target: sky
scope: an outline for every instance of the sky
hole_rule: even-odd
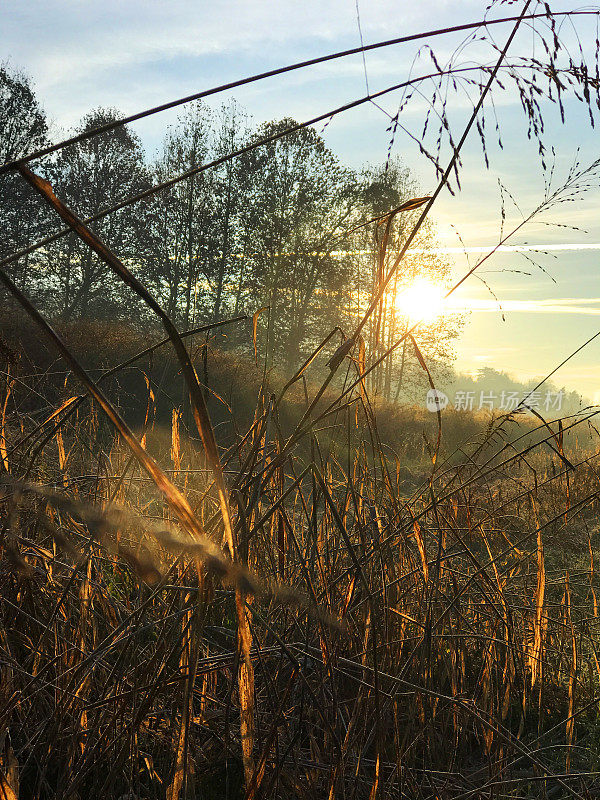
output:
[[[51,121],[53,138],[62,139],[93,107],[115,107],[126,114],[241,77],[360,44],[360,33],[365,44],[483,18],[488,2],[431,0],[413,3],[390,0],[277,0],[214,0],[209,4],[188,0],[106,0],[102,3],[77,0],[4,0],[0,6],[0,60],[28,74]],[[494,253],[452,297],[452,307],[470,313],[457,347],[457,370],[472,374],[486,365],[522,380],[543,377],[600,329],[600,228],[598,179],[593,174],[585,191],[544,211],[509,240],[510,248]],[[472,130],[462,152],[461,191],[442,193],[431,211],[442,256],[451,260],[455,281],[499,242],[501,219],[500,182],[511,192],[505,206],[504,233],[510,231],[543,202],[548,173],[542,170],[535,143],[527,139],[527,128],[516,93],[510,89],[493,94],[504,148],[490,142],[489,169],[485,165],[476,131]],[[284,116],[304,120],[367,94],[366,80],[371,93],[434,68],[428,52],[418,47],[430,43],[442,63],[464,42],[466,33],[386,48],[342,59],[224,93],[212,102],[215,107],[234,96],[255,123]],[[369,103],[334,119],[321,132],[328,145],[346,165],[356,168],[385,161],[390,146],[389,117],[398,111],[400,93],[385,95],[378,108]],[[544,141],[554,167],[552,187],[559,187],[576,161],[584,167],[600,156],[586,113],[575,101],[567,100],[564,125],[556,107],[547,102],[542,108],[545,121]],[[600,402],[600,337],[562,367],[552,380]],[[434,170],[412,137],[398,132],[391,151],[412,170],[424,194],[431,194],[437,184]],[[134,124],[150,156],[156,151],[168,126],[176,121],[177,112],[167,112]],[[423,84],[423,93],[401,114],[401,121],[418,140],[426,113],[428,84]],[[449,101],[451,123],[458,139],[472,108],[462,88]],[[515,37],[510,57],[542,52],[535,31],[528,25]],[[466,66],[495,58],[490,47],[475,40],[464,47],[458,59]],[[582,17],[576,22],[583,51],[592,55],[596,21]],[[522,3],[509,3],[491,10],[492,18],[519,12]],[[502,47],[512,26],[505,24],[492,28],[494,40]],[[577,53],[578,42],[568,25],[563,31],[567,46]],[[494,119],[488,115],[485,129],[493,133]],[[566,2],[559,10],[577,7]]]

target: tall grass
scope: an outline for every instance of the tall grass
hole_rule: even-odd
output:
[[[3,449],[2,670],[2,785],[5,796],[71,798],[97,792],[110,797],[538,797],[581,796],[597,785],[598,611],[595,570],[598,478],[593,421],[581,416],[563,422],[572,435],[506,418],[493,419],[456,453],[442,446],[434,468],[425,445],[417,459],[408,436],[389,445],[392,410],[373,410],[363,386],[287,454],[284,445],[301,410],[301,393],[280,402],[254,374],[259,395],[252,415],[226,408],[227,398],[212,396],[223,430],[221,459],[231,502],[236,558],[228,556],[217,485],[173,383],[165,390],[176,402],[168,415],[155,378],[146,361],[137,362],[151,388],[130,414],[128,429],[193,517],[193,529],[133,456],[125,438],[103,421],[97,405],[73,399],[73,389],[7,344],[3,349],[2,432]],[[249,629],[246,655],[238,633],[240,604]],[[247,657],[252,671],[239,669]]]
[[[0,281],[31,327],[18,326],[0,345],[1,584],[0,625],[0,798],[84,798],[93,794],[113,798],[457,798],[597,796],[600,786],[597,708],[600,697],[596,571],[599,465],[595,409],[554,422],[515,413],[482,421],[460,414],[429,415],[379,404],[365,379],[403,342],[412,340],[419,363],[434,384],[411,328],[384,352],[366,353],[364,334],[382,313],[385,292],[437,196],[457,172],[461,147],[474,125],[486,142],[478,115],[531,2],[525,2],[508,39],[476,81],[477,101],[456,145],[447,123],[445,99],[431,101],[441,124],[437,155],[428,153],[440,179],[435,191],[372,221],[382,230],[377,276],[367,311],[340,345],[332,331],[294,375],[275,379],[259,368],[256,314],[247,341],[251,359],[233,364],[240,374],[226,390],[215,383],[207,341],[194,350],[193,330],[182,334],[128,267],[20,160],[3,165],[29,183],[68,227],[4,260],[2,266],[67,233],[77,236],[162,324],[166,338],[149,347],[127,332],[104,331],[126,345],[123,362],[103,371],[89,326],[56,331],[1,268]],[[546,6],[549,67],[532,58],[533,77],[521,78],[518,61],[505,65],[538,141],[543,129],[539,98],[560,101],[566,84],[579,91],[589,109],[598,84],[584,63],[554,69],[561,50],[554,17]],[[598,161],[585,171],[576,163],[561,190],[548,189],[538,211],[575,198],[597,173]],[[399,254],[386,252],[395,214],[422,207]],[[195,167],[118,205],[121,209],[218,163]],[[452,156],[443,170],[439,150],[448,135]],[[508,234],[503,228],[499,246],[521,230],[532,214]],[[545,95],[534,79],[539,71],[550,83]],[[220,163],[261,145],[260,141],[221,158]],[[336,114],[374,99],[369,96],[334,110]],[[311,378],[329,366],[318,389]],[[280,135],[332,116],[329,112]]]

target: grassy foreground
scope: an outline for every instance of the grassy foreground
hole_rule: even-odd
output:
[[[600,692],[596,559],[598,552],[598,481],[594,418],[589,411],[561,423],[443,413],[441,446],[435,460],[437,417],[413,408],[396,409],[372,402],[361,385],[336,402],[342,390],[330,387],[314,410],[315,426],[297,426],[325,368],[318,361],[287,390],[287,377],[270,376],[267,384],[248,347],[248,358],[207,347],[202,333],[187,342],[206,394],[224,475],[226,513],[214,467],[199,440],[177,362],[162,347],[102,379],[103,369],[128,360],[151,343],[133,332],[108,326],[75,326],[60,333],[122,415],[122,422],[149,456],[145,466],[95,402],[91,404],[51,350],[45,352],[34,329],[13,317],[3,328],[0,444],[3,514],[0,622],[0,797],[231,798],[370,798],[595,797],[599,789],[598,699]]]

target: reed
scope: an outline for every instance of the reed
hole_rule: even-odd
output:
[[[86,324],[62,331],[0,270],[2,286],[25,317],[0,346],[0,509],[0,798],[229,798],[408,798],[593,797],[600,790],[598,618],[596,571],[600,454],[594,408],[554,421],[517,411],[484,419],[450,412],[431,416],[375,398],[377,370],[401,344],[412,347],[432,389],[435,381],[418,343],[418,323],[396,340],[389,334],[388,290],[435,200],[458,171],[460,150],[473,125],[484,137],[478,115],[521,23],[532,16],[527,1],[493,63],[481,68],[478,102],[456,142],[448,131],[445,104],[438,115],[453,147],[448,165],[430,152],[440,182],[430,196],[415,198],[369,222],[379,230],[372,293],[351,334],[329,330],[292,376],[270,373],[257,331],[270,309],[261,307],[249,321],[248,359],[212,351],[207,339],[194,351],[193,336],[246,319],[223,320],[182,333],[126,263],[21,159],[7,164],[67,226],[26,251],[67,234],[78,238],[146,308],[166,335],[150,346],[129,331],[112,331],[127,357],[99,374]],[[598,161],[588,169],[573,168],[563,189],[549,191],[537,211],[574,198],[597,173]],[[538,94],[519,77],[517,61],[509,65],[535,135],[541,134]],[[387,252],[397,215],[415,211],[415,221],[399,252]],[[562,77],[577,88],[598,90],[597,80],[573,63]],[[210,373],[216,359],[235,387],[225,390]],[[119,209],[163,190],[164,183],[122,202]],[[208,163],[169,180],[169,186],[212,167]],[[544,18],[556,46],[555,18],[547,10]],[[42,364],[40,340],[52,355]],[[371,101],[369,96],[333,113]],[[547,50],[552,65],[560,48]]]

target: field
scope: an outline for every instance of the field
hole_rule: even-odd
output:
[[[174,401],[184,393],[176,362],[164,345],[102,380],[103,351],[90,351],[89,341],[107,341],[107,332],[89,325],[60,331],[71,353],[86,358],[96,386],[112,392],[129,422],[121,422],[155,460],[144,468],[97,408],[80,395],[62,366],[27,334],[28,320],[15,316],[3,345],[4,373],[2,433],[5,558],[2,563],[2,720],[11,733],[3,742],[4,791],[10,795],[10,775],[18,771],[22,796],[81,798],[93,792],[112,797],[242,797],[245,771],[248,797],[537,797],[592,796],[598,765],[597,553],[598,465],[592,410],[552,426],[522,415],[480,418],[458,411],[441,421],[449,441],[462,441],[460,449],[442,446],[433,465],[437,417],[414,409],[373,408],[359,388],[325,417],[332,398],[326,394],[293,451],[286,447],[314,390],[309,371],[305,391],[274,376],[267,386],[253,360],[208,349],[203,380],[218,435],[234,530],[234,562],[217,545],[225,534],[218,489],[191,417]],[[124,363],[146,348],[144,338],[124,330],[114,332]],[[182,524],[184,494],[196,522]]]
[[[353,3],[360,45],[246,76],[126,116],[110,106],[91,109],[61,142],[24,72],[0,62],[0,702],[0,800],[81,800],[93,796],[118,800],[468,800],[600,798],[600,567],[600,412],[573,390],[563,411],[540,410],[531,399],[539,389],[557,389],[560,371],[600,337],[563,321],[600,315],[595,266],[575,269],[577,250],[600,250],[579,224],[596,216],[574,205],[598,189],[600,158],[586,164],[578,148],[569,167],[563,152],[595,125],[600,107],[598,9],[552,11],[547,3],[494,1],[481,7],[481,19],[364,44],[358,2]],[[495,286],[503,285],[511,308],[539,317],[506,349],[534,378],[507,376],[485,351],[503,351],[488,329],[480,334],[470,386],[510,387],[519,398],[511,409],[471,411],[452,404],[436,407],[440,378],[451,374],[470,306],[506,317]],[[301,109],[306,70],[321,66],[332,98],[349,56],[367,91],[298,121],[287,115],[291,93]],[[499,198],[498,230],[491,231],[484,181],[464,143],[476,141],[482,166],[503,152],[504,118],[520,161],[506,167],[525,195],[526,211],[492,169]],[[345,162],[329,147],[330,123],[343,116],[361,148],[371,141],[366,119],[373,110],[386,116],[383,161],[355,166],[359,146]],[[230,92],[286,77],[297,73],[275,119],[254,125]],[[151,154],[135,123],[174,108],[160,148]],[[441,246],[434,226],[441,195],[455,199],[456,219],[446,225],[461,247]],[[423,190],[397,151],[399,138],[426,169],[428,188]],[[396,82],[370,90],[366,52],[376,65]],[[487,293],[461,306],[457,294],[479,278]],[[533,275],[555,284],[541,300],[524,279]],[[562,292],[543,263],[549,251],[563,270]],[[548,131],[575,118],[555,149]],[[464,178],[475,184],[475,202],[461,205]],[[533,153],[544,190],[532,201]],[[530,273],[501,258],[520,253]],[[583,380],[593,381],[597,362],[582,365]],[[113,39],[101,71],[116,64]],[[476,236],[473,247],[461,239],[461,223]],[[538,366],[552,352],[551,371]]]

